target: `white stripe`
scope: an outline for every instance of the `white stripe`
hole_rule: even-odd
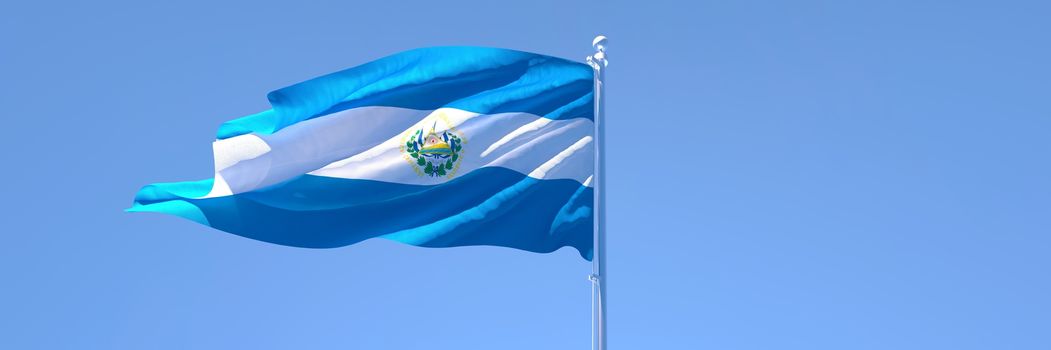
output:
[[[548,120],[538,124],[537,120],[545,118],[525,113],[505,113],[490,115],[482,115],[455,109],[439,109],[398,135],[373,148],[310,173],[314,175],[354,179],[368,179],[380,181],[424,185],[439,184],[482,167],[503,167],[525,174],[529,174],[583,138],[593,134],[593,123],[588,119]],[[451,177],[422,176],[407,162],[402,150],[407,134],[423,128],[428,131],[436,120],[440,122],[437,131],[442,131],[441,121],[447,121],[450,127],[461,133],[465,139],[460,162]],[[559,164],[553,164],[551,169],[535,174],[537,179],[572,179],[581,183],[592,174],[593,162],[593,151],[591,147],[583,147]]]
[[[571,179],[583,183],[592,174],[593,150],[590,141],[594,124],[588,119],[552,120],[526,113],[506,113],[485,115],[449,108],[427,111],[390,107],[369,106],[350,109],[295,124],[270,135],[243,135],[215,142],[216,181],[213,190],[205,197],[213,197],[245,192],[279,183],[305,173],[322,176],[413,184],[438,184],[482,167],[504,167],[541,179]],[[409,162],[403,148],[408,135],[422,128],[428,131],[433,125],[440,131],[451,128],[464,139],[459,163],[447,177],[422,176]]]
[[[267,142],[255,135],[248,134],[214,142],[213,147],[215,172],[219,172],[234,165],[243,160],[253,159],[272,151]]]
[[[213,145],[216,169],[216,180],[212,190],[205,198],[241,193],[282,182],[291,178],[322,167],[329,163],[371,148],[423,118],[431,112],[402,108],[370,106],[350,109],[297,123],[270,135],[249,134],[216,141]]]

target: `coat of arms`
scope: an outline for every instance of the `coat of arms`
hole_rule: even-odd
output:
[[[437,120],[427,133],[422,128],[408,134],[404,150],[408,157],[407,160],[411,163],[418,174],[436,177],[451,177],[459,164],[463,141],[461,137],[455,134],[452,130],[436,131]]]

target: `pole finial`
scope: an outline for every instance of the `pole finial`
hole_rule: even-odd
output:
[[[603,35],[598,35],[593,40],[592,46],[596,51],[594,54],[587,57],[587,61],[594,69],[599,70],[609,65],[605,53],[608,42],[608,38]]]
[[[601,51],[604,52],[605,50],[605,46],[608,41],[608,39],[603,35],[597,35],[593,40],[593,46],[597,51]]]

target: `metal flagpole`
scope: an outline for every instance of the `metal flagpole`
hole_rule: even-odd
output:
[[[595,159],[593,179],[594,197],[594,224],[593,271],[589,278],[592,282],[593,312],[592,347],[596,350],[607,350],[606,315],[606,289],[607,275],[606,271],[605,202],[605,164],[604,123],[604,74],[608,63],[605,52],[607,41],[606,36],[599,35],[593,39],[593,46],[596,51],[593,55],[587,57],[587,63],[594,69],[594,121]]]

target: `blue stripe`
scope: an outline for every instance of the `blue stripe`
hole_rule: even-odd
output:
[[[525,112],[552,119],[593,118],[592,69],[585,64],[548,56],[506,49],[474,47],[434,47],[407,51],[389,56],[355,67],[313,79],[271,92],[268,96],[273,109],[227,122],[221,126],[217,138],[222,139],[248,133],[270,134],[301,121],[351,108],[366,106],[385,106],[427,110],[449,107],[485,114],[508,112]]]
[[[573,180],[539,180],[505,168],[482,168],[440,185],[424,186],[304,175],[285,183],[262,190],[230,196],[206,199],[191,199],[208,192],[210,181],[150,185],[143,188],[136,197],[132,211],[159,212],[181,216],[218,229],[253,239],[290,246],[317,248],[341,247],[375,237],[382,237],[418,246],[443,247],[478,245],[504,246],[535,252],[550,252],[564,246],[574,246],[585,259],[590,260],[592,245],[592,208],[593,190]]]

